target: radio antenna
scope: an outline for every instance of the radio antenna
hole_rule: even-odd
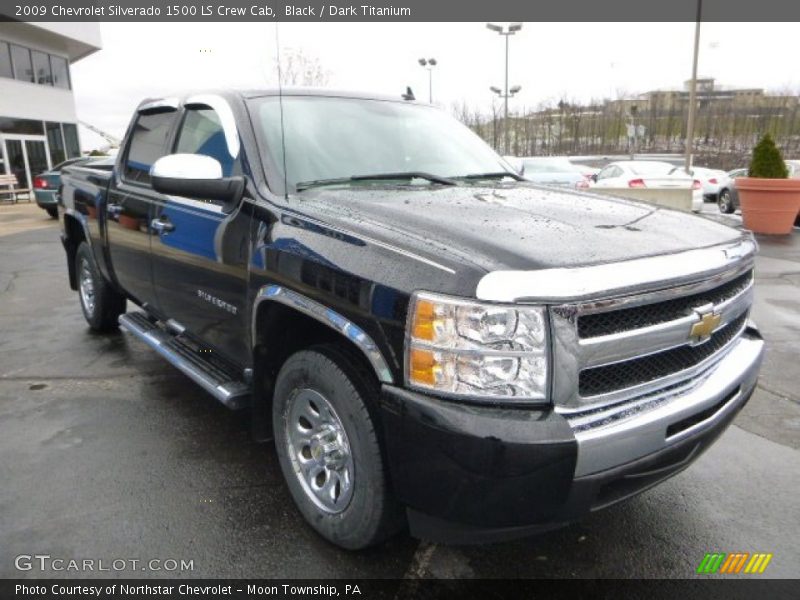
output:
[[[284,116],[282,96],[282,79],[281,52],[279,38],[279,23],[275,22],[275,27],[276,53],[277,61],[278,83],[281,132],[281,145],[282,151],[283,173],[285,199],[288,200],[289,198],[286,156],[285,134],[284,123]]]

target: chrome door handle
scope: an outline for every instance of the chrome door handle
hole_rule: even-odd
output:
[[[151,228],[155,231],[159,233],[164,233],[173,231],[175,228],[173,224],[168,221],[165,221],[161,219],[153,219],[151,222]]]
[[[123,210],[122,205],[116,204],[107,204],[106,209],[108,215],[113,216],[118,216]]]

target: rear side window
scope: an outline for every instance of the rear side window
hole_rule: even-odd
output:
[[[217,114],[212,108],[187,109],[178,138],[175,152],[206,155],[219,161],[222,167],[223,177],[241,174],[238,162],[229,153],[223,129]]]
[[[124,165],[124,176],[126,180],[144,184],[150,184],[150,169],[154,162],[166,154],[166,141],[175,116],[175,111],[139,114],[134,126],[128,151]]]

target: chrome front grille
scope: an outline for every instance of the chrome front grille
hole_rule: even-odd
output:
[[[683,387],[702,377],[727,351],[744,330],[753,298],[752,261],[744,261],[727,271],[696,281],[634,295],[554,306],[551,311],[551,322],[554,344],[553,399],[559,409],[574,416],[612,406],[622,410],[677,387]],[[693,338],[690,334],[704,315],[720,316],[710,336]]]
[[[581,397],[591,397],[637,386],[688,370],[699,365],[714,355],[730,343],[742,330],[748,314],[744,313],[714,333],[706,343],[696,346],[685,345],[630,360],[582,370],[579,375],[579,393]]]
[[[738,295],[752,283],[753,271],[749,271],[730,281],[712,289],[673,299],[617,310],[583,315],[578,318],[578,333],[581,338],[591,338],[654,325],[680,318],[692,313],[695,308],[708,304],[718,305]]]

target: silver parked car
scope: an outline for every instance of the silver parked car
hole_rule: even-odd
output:
[[[526,180],[543,184],[575,187],[580,183],[585,182],[587,178],[586,170],[590,168],[574,164],[566,158],[562,157],[524,157],[520,159],[522,169],[521,174]]]

